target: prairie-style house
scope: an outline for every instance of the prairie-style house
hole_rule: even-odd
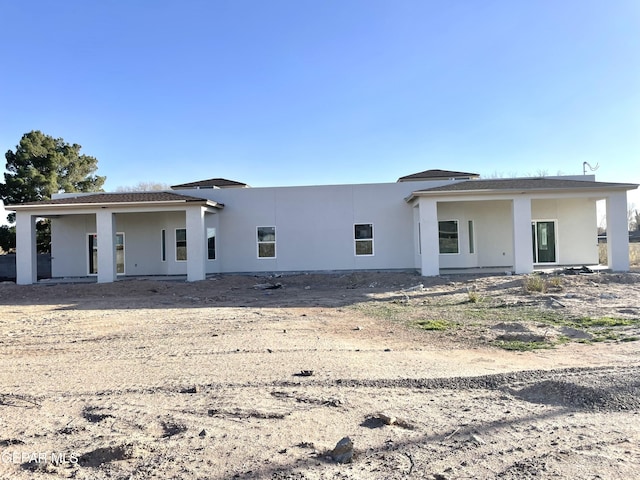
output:
[[[244,183],[218,178],[177,185],[169,191],[117,193],[57,194],[51,200],[6,206],[16,212],[17,240],[17,283],[26,284],[37,282],[35,228],[36,218],[51,218],[52,277],[96,277],[97,282],[111,282],[123,276],[186,275],[188,281],[204,280],[208,274],[235,273],[367,270],[416,270],[426,277],[444,272],[495,268],[516,273],[528,273],[539,267],[598,264],[598,251],[596,202],[602,200],[606,203],[608,267],[616,272],[629,270],[626,191],[638,188],[636,184],[599,182],[591,175],[531,178],[480,179],[478,174],[443,170],[427,170],[387,183],[251,188]]]

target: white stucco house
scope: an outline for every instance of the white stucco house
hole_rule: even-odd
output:
[[[96,277],[98,282],[111,282],[122,276],[185,275],[190,282],[205,279],[207,274],[224,273],[415,269],[425,276],[437,276],[443,270],[498,268],[516,273],[528,273],[539,267],[598,264],[596,201],[606,201],[609,268],[616,271],[629,270],[626,191],[638,188],[636,184],[597,182],[593,175],[481,180],[477,174],[442,170],[427,170],[389,183],[255,188],[226,179],[213,179],[173,186],[170,191],[155,192],[60,194],[50,200],[7,206],[17,214],[17,283],[26,284],[37,282],[35,228],[36,218],[52,219],[52,277]]]

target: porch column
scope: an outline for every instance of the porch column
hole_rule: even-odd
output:
[[[607,249],[608,267],[614,271],[629,271],[630,266],[629,255],[628,221],[627,214],[627,199],[626,192],[615,192],[606,197],[606,217]]]
[[[437,201],[429,198],[420,198],[419,201],[420,263],[422,276],[438,276],[440,272],[439,263],[439,239],[437,209]]]
[[[20,285],[27,285],[37,283],[37,261],[36,238],[36,218],[28,213],[20,212],[16,212],[16,283]]]
[[[205,230],[205,208],[201,207],[195,207],[186,209],[187,258],[187,282],[205,280],[206,276],[205,261],[206,257]]]
[[[531,223],[532,218],[531,207],[531,199],[527,197],[517,197],[512,200],[513,241],[513,266],[516,274],[525,274],[533,272],[533,249]]]
[[[98,272],[97,279],[98,283],[109,283],[116,281],[116,251],[115,244],[116,232],[115,217],[113,213],[105,209],[101,209],[96,214],[97,235],[98,257]]]

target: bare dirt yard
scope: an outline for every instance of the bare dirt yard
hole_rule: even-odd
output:
[[[231,479],[415,479],[637,478],[640,470],[640,273],[593,273],[568,275],[420,277],[412,273],[299,274],[279,277],[219,276],[197,283],[135,279],[108,284],[0,284],[0,479]]]

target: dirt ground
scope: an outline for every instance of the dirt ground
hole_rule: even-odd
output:
[[[197,283],[134,279],[107,285],[43,283],[31,286],[0,285],[0,478],[156,479],[336,479],[581,478],[636,479],[640,465],[640,272],[531,277],[496,275],[425,278],[410,273],[297,274],[279,277],[219,276]],[[344,436],[353,444],[352,462],[340,464],[333,449]]]

